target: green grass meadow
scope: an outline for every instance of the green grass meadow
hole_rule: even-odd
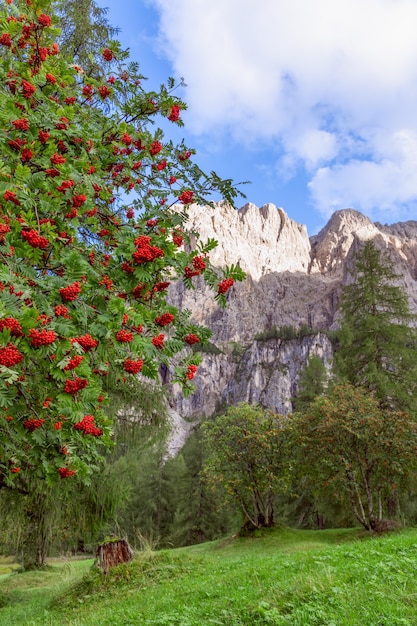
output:
[[[374,538],[359,530],[300,531],[280,528],[254,533],[251,537],[235,538],[180,549],[139,553],[132,563],[112,569],[106,578],[92,564],[93,560],[53,560],[46,571],[17,573],[9,559],[0,559],[0,626],[22,625],[157,626],[315,626],[417,626],[417,529],[410,529]]]

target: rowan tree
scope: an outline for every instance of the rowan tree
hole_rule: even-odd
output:
[[[310,477],[315,493],[326,496],[350,509],[358,521],[368,530],[380,530],[384,518],[389,517],[388,501],[397,490],[408,485],[410,478],[415,477],[417,468],[417,423],[407,412],[382,409],[376,397],[365,389],[346,384],[333,387],[326,396],[317,397],[304,414],[293,414],[291,427],[297,447],[300,451],[298,469],[301,475]]]
[[[342,289],[341,308],[342,315],[335,360],[336,371],[340,379],[362,387],[374,393],[383,406],[415,412],[416,366],[417,333],[414,326],[415,316],[411,313],[406,292],[398,283],[399,276],[394,272],[393,263],[389,255],[378,249],[372,241],[367,241],[361,251],[356,254],[351,272],[351,282]]]
[[[225,414],[203,425],[204,435],[204,444],[207,454],[204,471],[210,482],[222,484],[228,495],[240,509],[244,517],[245,525],[251,528],[271,527],[274,523],[274,499],[277,493],[286,491],[288,474],[287,467],[285,418],[262,408],[245,403],[241,403],[234,407],[230,407]]]
[[[173,95],[174,80],[156,92],[146,92],[138,68],[116,42],[101,53],[109,68],[105,80],[95,80],[78,65],[70,64],[60,55],[56,39],[59,34],[49,0],[8,0],[0,7],[0,134],[2,142],[0,166],[0,422],[0,484],[27,493],[34,478],[49,484],[74,476],[87,479],[101,457],[100,449],[111,444],[111,422],[103,409],[108,399],[103,384],[110,369],[116,371],[121,385],[126,377],[137,375],[157,379],[160,363],[172,368],[172,381],[181,384],[187,394],[201,358],[190,346],[206,342],[210,331],[192,324],[187,313],[168,304],[169,285],[176,280],[184,281],[186,288],[193,288],[193,277],[201,275],[212,288],[219,303],[224,306],[228,289],[244,276],[238,266],[215,272],[208,256],[216,241],[198,242],[192,248],[184,228],[191,202],[204,202],[213,190],[232,202],[237,192],[229,180],[222,181],[213,171],[208,177],[192,161],[193,151],[165,140],[157,118],[180,124],[184,103]]]

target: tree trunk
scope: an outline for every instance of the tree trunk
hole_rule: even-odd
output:
[[[96,552],[97,565],[106,575],[110,568],[123,563],[129,562],[133,557],[133,551],[126,539],[116,539],[116,540],[105,542],[99,545]]]
[[[48,516],[48,497],[46,493],[39,492],[29,495],[25,508],[25,526],[24,537],[22,547],[22,565],[24,569],[32,569],[44,567],[50,540],[50,528]]]

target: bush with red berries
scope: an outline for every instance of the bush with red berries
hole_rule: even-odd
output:
[[[184,228],[190,202],[202,203],[214,190],[231,202],[236,193],[229,181],[223,181],[214,173],[207,177],[192,161],[193,151],[164,139],[157,117],[181,126],[184,103],[173,95],[173,82],[156,93],[147,93],[136,63],[131,63],[117,42],[101,51],[109,76],[99,80],[85,74],[81,67],[67,62],[60,54],[50,0],[8,0],[0,5],[0,126],[2,166],[0,170],[0,410],[5,413],[0,440],[0,482],[12,488],[34,474],[49,481],[76,475],[85,478],[111,440],[111,422],[104,410],[107,400],[105,379],[110,370],[117,384],[123,385],[126,374],[157,378],[159,363],[171,367],[171,380],[183,385],[184,393],[190,392],[200,356],[189,347],[206,343],[210,332],[192,323],[187,312],[168,305],[170,285],[178,279],[191,289],[195,275],[206,280],[219,304],[224,305],[226,288],[244,276],[238,266],[215,271],[209,260],[216,241],[192,243]]]

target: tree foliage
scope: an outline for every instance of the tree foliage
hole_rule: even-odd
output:
[[[111,25],[107,18],[108,9],[100,6],[93,0],[53,0],[53,8],[58,18],[61,31],[57,40],[63,55],[81,66],[87,75],[102,79],[105,74],[105,63],[101,54],[103,49],[112,47],[112,40],[117,37],[119,29]]]
[[[415,411],[414,393],[416,386],[416,353],[417,339],[416,330],[411,325],[416,319],[411,313],[406,292],[398,283],[398,277],[393,270],[393,263],[389,256],[376,248],[372,241],[367,241],[362,249],[355,257],[355,261],[352,271],[352,282],[344,287],[341,300],[342,317],[336,354],[336,370],[340,378],[375,393],[378,400],[385,406]]]
[[[406,486],[417,470],[417,423],[408,413],[381,408],[377,399],[365,389],[346,384],[334,386],[325,397],[318,397],[304,414],[293,415],[292,427],[297,446],[301,446],[301,474],[310,476],[318,493],[325,494],[351,508],[357,520],[367,529],[378,529],[383,519],[388,515],[387,502],[398,489]]]
[[[285,418],[257,406],[241,403],[234,407],[230,407],[224,415],[203,424],[204,442],[207,454],[204,470],[209,480],[214,483],[220,482],[225,488],[229,496],[241,509],[246,523],[249,527],[256,528],[273,526],[274,520],[274,498],[277,493],[286,489],[287,473],[287,458],[285,452],[286,441]]]
[[[293,399],[293,403],[295,406],[295,410],[299,412],[304,412],[315,398],[323,394],[326,388],[327,380],[328,377],[326,368],[322,360],[316,355],[312,355],[309,360],[305,368],[301,373],[299,379],[297,396]]]
[[[158,92],[146,92],[136,63],[131,63],[117,43],[101,51],[108,68],[105,80],[87,75],[79,65],[69,64],[58,51],[56,18],[50,16],[51,3],[47,0],[15,0],[0,7],[0,133],[2,141],[0,160],[0,405],[1,412],[0,484],[28,494],[32,480],[45,480],[49,485],[74,475],[84,480],[96,470],[103,446],[110,446],[112,423],[103,409],[108,401],[104,383],[110,371],[118,384],[137,374],[156,379],[161,363],[173,370],[172,380],[181,383],[187,394],[201,358],[190,345],[207,342],[209,331],[190,323],[188,311],[179,311],[168,303],[169,285],[181,279],[187,288],[193,288],[193,277],[201,275],[213,289],[220,305],[225,304],[227,290],[244,275],[237,266],[219,274],[210,264],[209,255],[216,242],[197,242],[195,246],[183,246],[190,241],[183,229],[190,202],[201,202],[215,189],[231,202],[237,193],[229,181],[223,181],[214,173],[208,177],[192,161],[192,150],[165,140],[161,129],[155,123],[159,117],[181,125],[181,111],[185,105],[172,95],[173,81]]]

